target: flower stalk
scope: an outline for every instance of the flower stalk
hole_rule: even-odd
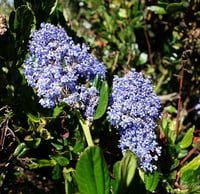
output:
[[[92,146],[94,145],[90,131],[89,126],[89,122],[88,122],[85,120],[84,119],[79,111],[77,109],[76,113],[79,120],[79,124],[80,123],[84,133],[88,146]]]

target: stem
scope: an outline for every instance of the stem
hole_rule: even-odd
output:
[[[85,121],[79,111],[76,111],[76,113],[78,117],[79,121],[81,125],[86,139],[88,146],[94,146],[94,145],[91,135],[88,123]]]
[[[67,169],[68,168],[64,167],[62,172],[63,172],[64,181],[65,185],[65,194],[70,194],[74,193],[73,185],[72,178],[71,180],[72,176],[71,173],[72,175],[75,171],[75,170],[71,168]]]
[[[184,72],[184,63],[182,59],[181,60],[181,71],[180,76],[179,89],[179,93],[178,106],[177,110],[176,125],[176,136],[177,136],[179,131],[180,125],[179,120],[180,122],[180,115],[182,107],[182,90],[183,86]]]

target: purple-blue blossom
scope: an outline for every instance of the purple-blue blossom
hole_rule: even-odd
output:
[[[61,102],[68,102],[72,107],[80,108],[87,119],[92,120],[95,113],[95,109],[98,103],[99,97],[99,93],[96,88],[92,87],[92,82],[96,75],[100,76],[103,81],[105,78],[106,69],[103,63],[98,61],[94,56],[89,53],[89,49],[86,45],[74,44],[72,38],[68,36],[64,29],[61,27],[57,27],[51,24],[46,23],[42,23],[40,29],[32,32],[29,44],[29,55],[24,64],[24,73],[29,85],[35,89],[40,100],[39,101],[43,107],[50,108]],[[93,103],[88,102],[90,98]]]
[[[141,168],[145,171],[149,171],[151,172],[157,169],[155,162],[161,154],[161,147],[158,145],[155,130],[157,126],[156,121],[161,117],[160,110],[160,100],[154,92],[154,88],[149,78],[145,79],[143,73],[137,73],[134,68],[123,77],[115,76],[113,80],[113,85],[111,93],[110,102],[107,113],[108,113],[108,118],[110,122],[118,131],[120,135],[119,146],[124,154],[127,149],[129,149],[134,152],[138,157],[138,163]]]

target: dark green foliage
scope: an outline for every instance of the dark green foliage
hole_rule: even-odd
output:
[[[173,0],[149,1],[129,0],[125,1],[117,0],[110,1],[78,0],[71,1],[53,0],[14,0],[13,7],[9,7],[10,12],[7,16],[6,31],[0,35],[0,193],[67,193],[72,194],[77,193],[90,194],[103,193],[107,194],[162,193],[199,193],[200,182],[199,178],[200,172],[200,131],[199,116],[194,108],[200,97],[200,11],[200,1]],[[23,65],[28,53],[28,47],[31,31],[39,28],[41,22],[47,22],[57,25],[61,25],[76,43],[85,43],[91,48],[91,52],[100,60],[104,62],[107,68],[107,81],[101,82],[99,76],[95,78],[93,85],[100,91],[100,100],[93,123],[84,122],[74,110],[64,104],[59,104],[53,109],[44,109],[38,103],[38,98],[34,90],[28,86],[23,74]],[[113,78],[115,74],[122,75],[133,67],[151,76],[155,87],[155,92],[160,96],[162,104],[162,117],[158,124],[157,132],[159,143],[162,148],[162,154],[157,163],[158,169],[155,173],[144,173],[137,165],[137,157],[130,151],[123,157],[117,146],[118,134],[107,122],[106,110],[109,104],[109,97]],[[90,129],[95,146],[87,148],[87,142],[82,129],[84,125]],[[45,189],[46,184],[50,189]],[[3,8],[6,4],[1,4]]]

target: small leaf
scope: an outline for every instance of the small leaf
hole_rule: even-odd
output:
[[[107,109],[108,101],[109,94],[108,89],[108,84],[105,80],[102,84],[101,88],[100,93],[99,103],[97,107],[95,117],[94,115],[94,120],[96,120],[102,117],[106,110]]]
[[[41,122],[40,121],[40,119],[32,114],[30,113],[27,114],[27,115],[30,120],[31,121],[37,123]]]
[[[96,146],[93,146],[86,148],[82,155],[81,155],[80,159],[77,164],[76,169],[76,179],[78,184],[79,190],[81,194],[109,194],[110,179],[108,170],[107,165],[104,158],[100,148]]]
[[[149,192],[153,192],[156,188],[158,184],[159,180],[159,173],[157,172],[155,172],[151,174],[145,174],[144,179],[146,190],[151,191]]]
[[[63,108],[62,106],[61,106],[56,106],[53,111],[53,117],[56,118],[61,112],[62,114]]]
[[[55,143],[51,142],[52,145],[58,150],[62,150],[63,148],[64,147],[60,144]]]
[[[27,144],[30,144],[28,145],[34,148],[38,148],[41,142],[41,138],[34,138],[30,136],[26,136],[25,139],[26,142],[27,140]]]
[[[188,147],[192,144],[193,134],[194,130],[194,126],[189,129],[188,130],[184,136],[181,142],[180,141],[180,146],[183,150],[184,149]]]
[[[47,129],[43,128],[41,128],[39,129],[40,137],[43,138],[45,140],[49,140],[51,138],[51,134],[50,133]]]
[[[51,167],[56,165],[56,162],[53,160],[42,159],[38,159],[32,158],[32,160],[33,162],[29,164],[29,168],[33,169],[47,167]]]
[[[167,13],[165,9],[162,7],[154,5],[150,6],[149,7],[148,5],[147,10],[154,12],[155,14],[159,14],[162,15]]]
[[[173,106],[171,105],[169,106],[168,106],[164,108],[166,112],[167,111],[169,113],[177,113],[177,109]]]
[[[61,166],[67,166],[69,163],[69,161],[66,157],[62,156],[53,156],[52,159],[53,159]]]
[[[120,8],[118,12],[118,15],[122,18],[127,18],[127,10],[122,8]]]
[[[13,154],[13,156],[19,158],[24,156],[27,152],[29,150],[24,142],[23,142],[19,144],[15,150]]]

